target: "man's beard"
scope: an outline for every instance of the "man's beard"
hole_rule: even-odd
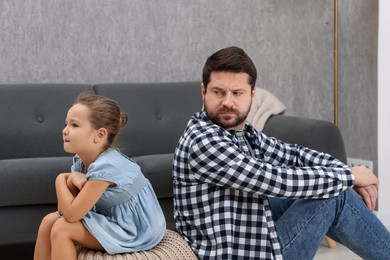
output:
[[[251,107],[251,103],[247,111],[243,113],[239,113],[237,110],[224,108],[223,109],[219,109],[217,112],[213,112],[209,111],[207,106],[204,102],[204,109],[209,120],[213,122],[215,124],[220,126],[225,129],[230,129],[235,127],[243,123],[246,119],[249,113]],[[219,114],[223,113],[224,112],[230,112],[235,114],[236,118],[232,121],[224,120],[224,116]]]

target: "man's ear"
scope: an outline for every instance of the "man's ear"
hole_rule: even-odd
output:
[[[98,143],[106,140],[108,135],[108,133],[106,129],[104,128],[100,128],[99,130],[98,128],[95,138],[95,142]]]
[[[207,90],[204,85],[205,84],[201,83],[200,88],[201,88],[202,100],[204,100],[204,96],[205,96]]]
[[[254,86],[253,90],[251,92],[252,100],[254,98],[256,90],[256,86]]]

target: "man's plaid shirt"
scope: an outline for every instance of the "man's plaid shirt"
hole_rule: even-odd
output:
[[[247,123],[243,131],[228,131],[212,123],[202,110],[191,118],[176,148],[173,165],[175,218],[177,228],[201,259],[282,259],[281,250],[267,197],[310,198],[323,198],[336,196],[342,191],[353,186],[354,179],[347,166],[327,154],[318,152],[301,146],[284,143],[274,138],[268,137]]]

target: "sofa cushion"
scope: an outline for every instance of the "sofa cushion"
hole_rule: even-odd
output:
[[[159,199],[164,198],[169,198],[173,197],[172,169],[173,152],[166,154],[160,154],[152,155],[138,156],[133,158],[141,168],[142,171],[145,176],[151,183],[156,194]]]
[[[88,85],[78,84],[16,84],[14,85],[0,85],[0,134],[1,140],[0,155],[0,159],[32,158],[41,157],[46,157],[67,156],[63,149],[62,136],[62,132],[67,111],[72,104],[79,93],[86,90],[93,91],[92,86]]]
[[[179,82],[175,83],[131,83],[103,84],[94,86],[96,93],[110,97],[117,101],[120,107],[128,116],[129,120],[123,131],[119,137],[119,148],[125,147],[122,151],[132,157],[153,154],[173,153],[179,139],[192,115],[201,109],[202,101],[200,91],[200,82]]]
[[[0,160],[0,207],[24,205],[47,204],[56,203],[55,184],[55,179],[58,174],[64,172],[70,172],[70,168],[72,163],[72,157],[50,157],[46,158],[37,158],[15,159]]]
[[[0,231],[0,250],[2,247],[2,245],[8,245],[24,243],[35,242],[39,225],[43,217],[50,212],[54,212],[57,208],[57,204],[49,204],[43,205],[12,206],[8,207],[1,207],[0,223],[2,223]],[[2,259],[15,259],[13,258],[6,258],[0,257]],[[4,256],[2,254],[3,252],[1,250],[0,256]],[[33,259],[32,258],[23,258],[26,259]]]
[[[161,207],[164,213],[166,221],[167,227],[169,229],[175,230],[175,224],[173,216],[173,194],[172,171],[172,167],[173,153],[169,153],[167,154],[163,154],[149,155],[134,157],[133,159],[137,162],[146,178],[150,181],[157,196]]]
[[[267,120],[263,132],[269,135],[284,141],[284,142],[302,145],[321,152],[326,152],[343,162],[346,162],[346,154],[343,140],[340,131],[333,123],[322,120],[312,119],[290,116],[278,115],[274,115]]]

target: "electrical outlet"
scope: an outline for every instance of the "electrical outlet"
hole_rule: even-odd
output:
[[[350,166],[364,166],[368,168],[372,171],[373,171],[373,161],[360,159],[352,158],[347,158],[347,164]]]

